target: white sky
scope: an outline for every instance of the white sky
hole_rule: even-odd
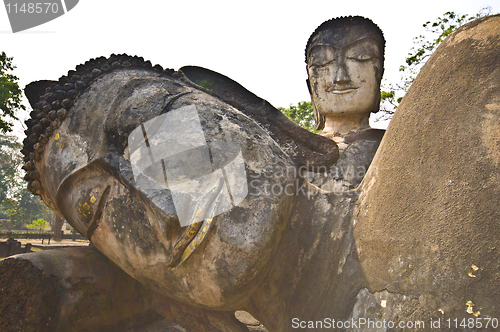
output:
[[[155,64],[174,69],[187,65],[197,65],[216,71],[233,79],[277,107],[310,99],[305,82],[307,78],[304,59],[304,47],[310,35],[318,25],[332,17],[358,15],[370,18],[383,30],[386,40],[386,58],[384,79],[395,82],[399,76],[398,69],[412,46],[412,38],[423,32],[422,23],[433,21],[447,11],[460,13],[475,14],[484,6],[490,6],[493,14],[500,11],[500,0],[421,0],[416,2],[363,0],[297,1],[182,1],[155,1],[81,0],[67,15],[26,31],[12,34],[5,7],[0,7],[0,50],[12,57],[17,68],[14,74],[20,78],[20,87],[36,80],[49,79],[56,80],[77,65],[95,57],[124,53],[141,56]]]

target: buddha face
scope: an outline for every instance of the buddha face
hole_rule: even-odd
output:
[[[383,45],[378,35],[369,27],[362,25],[347,24],[337,28],[320,31],[312,39],[307,51],[307,67],[311,96],[317,112],[327,117],[331,116],[361,114],[366,114],[377,109],[380,98],[380,86],[383,70]]]
[[[288,218],[293,198],[289,193],[294,191],[292,175],[272,176],[274,166],[283,169],[292,166],[291,161],[265,132],[250,119],[232,107],[204,93],[186,86],[168,77],[143,70],[124,70],[108,74],[92,84],[89,90],[78,97],[68,116],[50,139],[37,166],[40,171],[44,192],[42,198],[80,232],[88,237],[97,248],[123,270],[151,289],[184,303],[214,309],[229,310],[237,308],[260,283],[269,269]],[[287,189],[287,191],[274,191],[272,195],[262,195],[256,183]]]

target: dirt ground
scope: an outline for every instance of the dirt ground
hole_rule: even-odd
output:
[[[51,239],[49,245],[47,239],[43,240],[43,244],[41,239],[16,239],[16,240],[21,242],[23,247],[24,247],[26,243],[31,243],[33,247],[33,245],[41,245],[53,247],[64,246],[88,246],[91,242],[87,240],[81,240],[77,239],[76,241],[72,241],[71,239],[63,239],[62,241],[58,242],[55,241]],[[1,239],[0,241],[5,241],[8,239]]]

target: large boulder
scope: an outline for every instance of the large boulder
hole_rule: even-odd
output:
[[[431,318],[435,325],[439,317],[442,328],[464,329],[462,318],[468,324],[465,328],[479,327],[477,317],[485,324],[489,318],[500,318],[500,186],[500,15],[478,19],[462,27],[445,39],[422,69],[397,111],[383,139],[363,184],[354,215],[354,236],[359,259],[367,280],[367,288],[359,292],[353,316],[360,316],[398,320],[418,320],[425,322],[425,329],[430,329]]]
[[[149,307],[143,286],[120,270],[104,256],[94,248],[63,248],[13,256],[0,262],[0,279],[2,287],[0,289],[0,330],[5,331],[97,331],[109,329],[112,327],[133,325],[135,320],[152,321],[162,318],[157,313],[147,312]]]
[[[56,249],[13,256],[0,261],[0,330],[5,332],[24,331],[49,331],[102,332],[113,331],[136,332],[225,331],[249,331],[246,327],[236,319],[233,312],[214,312],[184,305],[166,297],[158,296],[121,270],[106,257],[93,247]]]

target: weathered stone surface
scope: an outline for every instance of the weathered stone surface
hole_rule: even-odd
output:
[[[376,297],[380,293],[379,300],[386,299],[386,308],[378,307],[377,312],[388,312],[387,319],[422,320],[429,326],[430,319],[500,318],[500,210],[497,205],[500,194],[500,54],[500,16],[496,15],[476,20],[460,28],[444,41],[425,65],[402,102],[387,131],[371,167],[374,172],[365,178],[354,217],[354,242],[366,282],[366,289]]]
[[[367,170],[378,146],[381,136],[378,131],[370,131],[351,139],[350,144],[356,153],[350,153],[348,147],[341,156],[336,166],[332,168],[326,177],[322,174],[309,174],[309,182],[306,178],[298,189],[292,212],[276,255],[273,266],[260,288],[252,295],[248,305],[245,309],[261,322],[271,331],[294,331],[293,318],[305,321],[322,321],[326,319],[347,320],[355,301],[358,291],[365,283],[364,275],[357,259],[352,231],[352,212],[358,196],[356,179],[349,178],[352,183],[345,177],[337,175],[340,166],[348,166],[358,170]]]
[[[260,322],[247,312],[245,311],[236,311],[235,314],[235,316],[238,320],[247,325],[255,326],[259,326],[260,324]]]
[[[68,248],[18,255],[0,261],[0,327],[2,331],[90,331],[170,332],[187,331],[248,331],[244,325],[237,320],[232,312],[214,312],[187,306],[154,293],[126,274],[93,247],[86,248]]]
[[[0,262],[1,297],[0,295],[0,326],[3,331],[93,331],[116,325],[126,320],[132,323],[135,315],[144,314],[147,310],[147,301],[142,298],[142,286],[109,262],[109,260],[93,248],[66,248],[14,256]],[[151,312],[149,320],[158,319],[162,316]]]

